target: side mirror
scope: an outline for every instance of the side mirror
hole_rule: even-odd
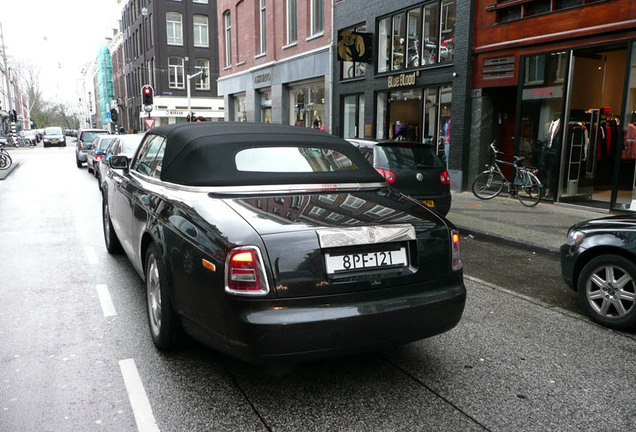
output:
[[[109,158],[108,162],[109,166],[113,169],[120,169],[127,170],[129,165],[129,161],[128,157],[120,155],[113,155],[113,156]]]

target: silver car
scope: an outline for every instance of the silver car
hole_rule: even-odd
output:
[[[107,130],[101,129],[83,129],[78,134],[76,146],[76,163],[78,168],[81,168],[83,163],[87,161],[87,157],[86,152],[92,148],[92,144],[95,138],[100,135],[107,135],[111,133]]]
[[[132,158],[145,134],[141,133],[139,134],[119,135],[110,143],[103,156],[96,165],[96,173],[98,180],[100,189],[102,188],[102,184],[105,178],[106,173],[108,169],[108,161],[112,155],[123,155]]]

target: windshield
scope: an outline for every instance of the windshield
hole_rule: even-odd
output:
[[[137,149],[143,137],[143,133],[138,135],[128,135],[120,136],[121,148],[121,153],[130,154],[134,153]]]
[[[375,159],[375,165],[379,167],[386,167],[396,169],[406,169],[426,167],[444,167],[442,161],[435,153],[432,147],[421,145],[377,145],[374,147]]]
[[[46,127],[44,131],[44,135],[63,135],[62,128],[60,127]]]

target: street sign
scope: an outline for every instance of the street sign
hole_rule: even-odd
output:
[[[152,129],[154,126],[156,119],[152,118],[144,118],[144,123],[145,123],[148,130]]]

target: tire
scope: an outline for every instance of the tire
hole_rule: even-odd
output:
[[[76,164],[78,168],[82,168],[82,163],[77,157],[76,155]]]
[[[541,183],[534,174],[530,173],[525,173],[528,177],[529,181],[529,185],[517,185],[517,197],[520,202],[524,205],[528,207],[532,207],[537,205],[541,198]]]
[[[599,256],[591,260],[583,267],[578,280],[577,287],[580,302],[582,307],[592,320],[601,325],[618,330],[627,330],[636,328],[636,264],[630,260],[618,255],[607,254]]]
[[[118,254],[122,252],[122,247],[120,242],[115,232],[109,213],[109,207],[107,202],[104,197],[102,208],[102,216],[105,245],[107,250],[111,254]]]
[[[12,164],[12,160],[10,156],[6,153],[1,153],[0,156],[0,170],[5,170],[9,168]]]
[[[169,350],[176,347],[180,337],[180,323],[177,315],[172,308],[169,296],[167,279],[164,265],[160,253],[153,242],[147,249],[145,262],[147,309],[149,328],[153,342],[158,349],[163,350]]]
[[[477,176],[474,180],[471,188],[474,195],[478,198],[484,200],[492,199],[502,192],[504,184],[504,178],[498,172],[484,171]]]
[[[93,173],[93,169],[90,163],[87,162],[87,169],[88,173]]]

